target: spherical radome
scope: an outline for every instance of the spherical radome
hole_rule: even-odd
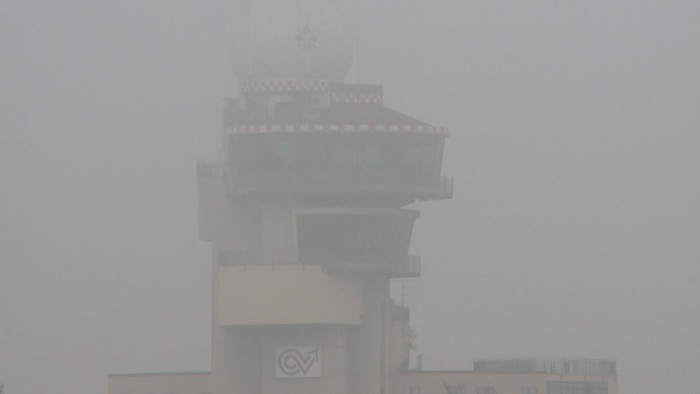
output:
[[[281,80],[298,79],[340,81],[344,80],[352,61],[352,40],[350,32],[334,1],[330,0],[255,0],[238,23],[232,49],[232,63],[236,75],[240,81]]]

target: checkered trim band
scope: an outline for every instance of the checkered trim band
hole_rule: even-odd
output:
[[[298,125],[284,125],[274,124],[272,125],[261,125],[235,126],[225,129],[224,133],[228,135],[235,134],[258,133],[279,133],[322,132],[392,132],[415,133],[437,134],[445,136],[449,136],[450,132],[449,128],[418,125],[310,125],[306,124]]]
[[[380,93],[349,92],[333,92],[331,95],[331,101],[334,103],[351,103],[374,104],[382,104],[383,102],[382,94]]]
[[[243,93],[256,93],[279,92],[296,92],[307,91],[320,92],[328,90],[329,82],[327,81],[312,80],[308,81],[290,80],[273,80],[271,81],[256,81],[241,83],[239,86],[239,91]]]

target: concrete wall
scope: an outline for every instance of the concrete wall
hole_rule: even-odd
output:
[[[363,325],[351,328],[350,342],[352,351],[350,355],[350,392],[354,394],[390,394],[390,385],[389,376],[391,356],[389,354],[390,341],[388,340],[390,315],[389,308],[389,280],[381,277],[365,278],[363,320]]]
[[[265,339],[260,346],[262,376],[260,393],[308,394],[315,393],[348,394],[349,370],[348,366],[349,362],[348,355],[350,351],[348,336],[349,327],[343,326],[312,325],[300,327],[278,326],[268,326],[262,328],[262,334]],[[321,376],[306,378],[283,378],[277,377],[277,348],[290,346],[296,347],[303,346],[319,346],[321,351]]]
[[[210,373],[204,372],[202,373],[165,373],[143,374],[131,374],[109,375],[108,380],[108,394],[210,394]]]
[[[330,275],[322,272],[318,265],[284,264],[282,265],[223,266],[219,270],[218,276],[219,290],[219,325],[315,324],[340,324],[357,325],[362,324],[363,306],[363,283],[359,277],[351,276]]]
[[[225,189],[223,177],[211,176],[199,178],[199,197],[198,202],[200,239],[204,241],[213,241],[218,248],[243,249],[260,248],[262,236],[262,206],[258,200],[250,199],[235,199],[228,196]]]

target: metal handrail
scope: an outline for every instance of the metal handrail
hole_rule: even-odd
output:
[[[443,193],[447,195],[452,196],[453,194],[453,184],[454,182],[453,177],[443,176],[442,175],[440,182],[440,188]]]
[[[418,256],[408,256],[407,259],[407,270],[409,274],[413,274],[420,275],[421,271],[421,258]]]
[[[218,251],[218,264],[221,266],[240,266],[263,265],[299,264],[295,248],[266,248],[264,249],[230,249]],[[421,260],[419,256],[407,256],[405,260],[401,260],[395,263],[376,264],[376,268],[383,269],[390,268],[397,273],[403,273],[411,275],[420,275],[421,271]],[[322,266],[344,266],[350,268],[356,264],[350,263],[338,263],[328,262],[324,264],[321,263]],[[363,267],[366,268],[374,265],[369,263]]]

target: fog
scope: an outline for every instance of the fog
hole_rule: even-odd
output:
[[[617,359],[620,393],[698,392],[696,368],[700,363],[700,29],[700,3],[689,1],[651,2],[436,2],[410,0],[360,2],[360,67],[354,66],[347,80],[384,84],[385,105],[453,131],[447,142],[443,174],[455,177],[454,200],[415,204],[422,211],[413,234],[411,253],[422,257],[422,278],[405,282],[403,298],[410,311],[425,369],[466,369],[479,357],[585,357]],[[214,158],[221,143],[221,98],[237,94],[228,51],[237,18],[247,6],[246,1],[4,1],[0,3],[0,374],[6,393],[106,393],[108,373],[210,370],[210,250],[198,237],[196,159]],[[341,5],[355,20],[355,1],[343,0]]]

